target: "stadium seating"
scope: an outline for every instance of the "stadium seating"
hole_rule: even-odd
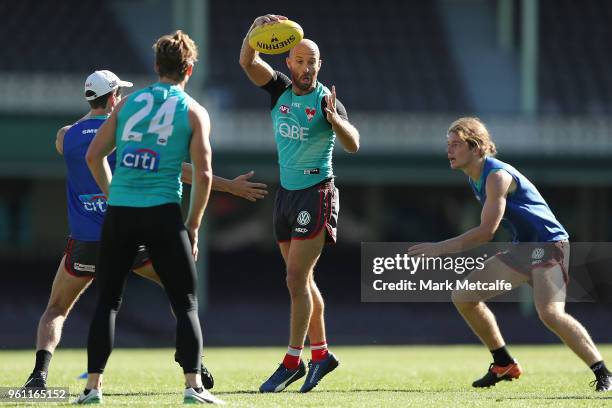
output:
[[[572,0],[540,0],[540,68],[539,73],[540,111],[544,113],[586,113],[599,114],[612,112],[612,75],[610,69],[612,62],[610,47],[612,43],[612,2],[605,0],[593,0],[577,2]]]
[[[208,90],[224,108],[260,108],[266,100],[266,95],[253,89],[244,76],[237,62],[242,37],[254,17],[267,12],[282,13],[302,24],[307,36],[319,43],[324,61],[320,79],[328,85],[335,84],[340,98],[350,110],[438,112],[470,112],[471,109],[457,65],[454,61],[437,1],[416,1],[386,0],[375,4],[345,0],[329,2],[313,0],[306,6],[290,3],[271,4],[262,0],[209,1],[210,28],[206,31],[210,37],[210,58]],[[107,66],[120,73],[148,74],[150,70],[134,39],[115,16],[117,3],[74,0],[22,0],[0,2],[0,35],[10,43],[0,49],[0,71],[15,73],[86,73],[96,67]],[[605,0],[578,2],[571,0],[540,0],[539,81],[539,110],[543,113],[575,113],[604,114],[612,112],[612,59],[609,49],[612,39],[612,2]],[[284,69],[284,57],[266,57],[276,68]]]
[[[441,112],[464,111],[468,108],[460,80],[447,45],[443,24],[438,15],[435,2],[390,0],[376,3],[376,13],[372,14],[372,4],[347,0],[328,2],[316,0],[304,5],[277,3],[271,10],[269,3],[262,0],[244,1],[239,0],[211,1],[211,46],[215,51],[215,58],[211,60],[212,65],[209,86],[218,89],[227,107],[248,108],[260,108],[266,94],[256,92],[245,77],[237,62],[241,42],[246,31],[254,18],[267,12],[283,14],[303,25],[306,36],[319,44],[324,62],[319,79],[328,86],[336,85],[339,98],[352,110],[397,111],[428,111]],[[284,71],[284,57],[265,57],[274,67]]]
[[[0,36],[10,43],[0,47],[0,70],[12,72],[62,73],[85,73],[99,67],[112,67],[113,71],[125,73],[147,73],[148,69],[130,44],[130,40],[112,13],[110,2],[103,1],[97,2],[74,0],[51,1],[22,0],[0,2]]]

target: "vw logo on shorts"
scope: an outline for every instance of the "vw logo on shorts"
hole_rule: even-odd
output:
[[[544,256],[545,252],[543,248],[537,248],[533,250],[532,255],[532,259],[535,260],[541,260]]]
[[[303,226],[307,225],[310,221],[311,219],[310,214],[306,211],[302,211],[298,214],[297,219],[298,224],[302,225]]]

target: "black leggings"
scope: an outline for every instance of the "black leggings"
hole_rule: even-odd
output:
[[[176,204],[166,204],[158,206],[142,208],[108,206],[103,227],[96,273],[97,282],[99,286],[99,298],[89,332],[88,343],[88,373],[102,373],[113,347],[114,339],[115,317],[121,305],[127,275],[130,271],[139,245],[147,245],[152,263],[163,284],[177,319],[176,334],[176,347],[185,373],[199,373],[202,337],[197,308],[196,283],[196,271],[189,238],[183,223],[180,207]]]

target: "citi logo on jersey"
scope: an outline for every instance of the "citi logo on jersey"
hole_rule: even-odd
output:
[[[122,158],[120,164],[123,167],[148,171],[157,173],[159,165],[159,154],[151,149],[141,148],[139,149],[128,148],[124,149]]]
[[[79,199],[83,205],[84,209],[88,212],[101,213],[105,213],[107,209],[107,204],[105,195],[100,194],[87,194],[83,195],[79,195]]]

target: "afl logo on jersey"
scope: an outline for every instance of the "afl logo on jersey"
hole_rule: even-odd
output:
[[[288,114],[290,111],[290,110],[289,106],[285,105],[281,105],[279,109],[280,113],[284,114]]]
[[[159,165],[159,154],[151,149],[140,148],[140,149],[128,148],[124,149],[122,158],[120,164],[123,167],[148,171],[157,173]]]
[[[306,226],[304,225],[310,224],[309,223],[311,219],[310,214],[306,211],[302,211],[298,214],[297,218],[297,222],[299,225]]]

